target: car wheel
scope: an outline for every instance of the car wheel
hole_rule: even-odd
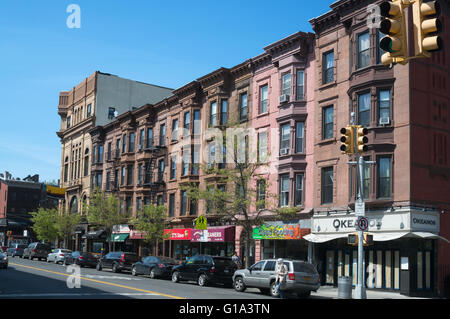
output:
[[[118,268],[116,263],[114,263],[112,267],[112,272],[117,273],[119,272]]]
[[[136,267],[132,267],[132,268],[131,272],[133,276],[137,276],[136,269]]]
[[[57,264],[58,264],[58,260],[59,259],[55,258],[54,263]]]
[[[97,262],[96,269],[98,271],[102,271],[102,266],[100,262],[98,264]]]
[[[66,266],[68,265],[66,260],[64,258],[63,265]]]
[[[310,297],[311,293],[311,291],[306,292],[298,293],[297,292],[297,296],[300,298],[306,298]]]
[[[199,286],[203,286],[202,287],[207,285],[207,278],[205,274],[201,274],[198,278],[198,280],[197,281]]]
[[[173,273],[172,276],[172,282],[176,283],[179,282],[179,271],[178,273],[177,271]]]
[[[239,292],[241,292],[245,291],[246,288],[242,277],[236,277],[233,285],[235,290]]]
[[[274,297],[278,298],[279,296],[279,292],[277,286],[278,286],[276,282],[275,281],[271,283],[270,293],[272,297]]]
[[[155,279],[156,277],[156,275],[154,269],[152,268],[149,275],[151,279]]]

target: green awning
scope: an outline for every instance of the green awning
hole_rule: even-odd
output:
[[[111,241],[114,242],[124,242],[127,238],[128,240],[129,234],[130,233],[126,233],[122,234],[112,234],[110,238]]]

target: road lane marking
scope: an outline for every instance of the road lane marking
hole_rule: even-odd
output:
[[[123,285],[107,282],[81,276],[80,275],[80,279],[81,279],[94,282],[112,286],[119,287],[123,288],[137,291],[156,295],[163,296],[176,299],[185,299],[187,298],[167,294],[156,292],[138,288]],[[74,276],[69,274],[52,271],[40,268],[28,266],[23,265],[14,263],[10,263],[10,265],[12,265],[31,269],[50,273],[64,276],[69,277]]]
[[[116,279],[123,280],[136,281],[140,281],[143,279],[130,277],[110,276],[92,275],[86,274],[82,276],[84,276],[88,278],[99,279]]]
[[[153,296],[156,294],[150,293],[36,293],[38,294],[23,293],[19,294],[17,293],[15,294],[0,294],[0,298],[18,298],[31,297],[35,298],[44,297],[64,297],[68,296],[72,297],[77,296],[77,297],[88,296],[113,296],[117,295],[124,296]]]

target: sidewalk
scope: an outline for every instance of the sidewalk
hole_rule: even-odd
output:
[[[412,297],[401,295],[400,293],[367,289],[366,291],[367,299],[432,299],[430,298],[416,297]],[[317,292],[312,292],[311,295],[312,298],[317,297],[327,298],[338,299],[338,288],[331,286],[321,286]],[[354,288],[352,293],[353,299],[355,296],[355,290]]]

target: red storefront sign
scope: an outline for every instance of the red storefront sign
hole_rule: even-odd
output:
[[[168,235],[168,240],[191,240],[191,233],[192,229],[165,229],[164,231],[164,235]]]

